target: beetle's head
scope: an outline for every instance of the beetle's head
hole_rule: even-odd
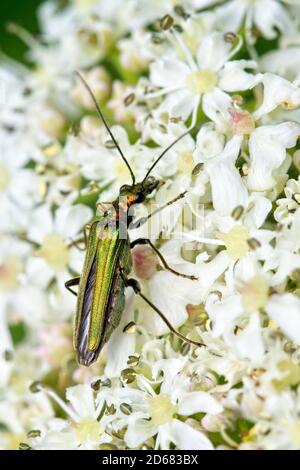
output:
[[[164,181],[156,179],[152,176],[148,176],[143,182],[132,185],[125,185],[121,186],[120,191],[120,197],[127,197],[127,206],[129,207],[134,204],[143,203],[146,197],[151,194],[154,190],[160,187],[164,184]]]

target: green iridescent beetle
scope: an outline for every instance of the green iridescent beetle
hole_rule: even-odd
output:
[[[132,267],[131,249],[138,244],[149,244],[159,258],[164,268],[179,276],[195,280],[195,277],[180,273],[172,269],[149,239],[138,239],[130,243],[127,229],[141,226],[152,216],[185,196],[185,191],[149,215],[134,222],[131,207],[136,204],[144,202],[145,198],[164,183],[150,175],[153,169],[170,148],[189,132],[183,134],[164,150],[147,172],[142,182],[136,183],[134,173],[112,133],[89,86],[81,75],[76,73],[90,94],[98,113],[118,151],[129,171],[132,179],[132,184],[121,186],[119,196],[101,216],[96,216],[84,229],[86,252],[83,270],[81,276],[67,281],[65,285],[68,290],[77,296],[76,318],[74,332],[74,345],[79,363],[88,366],[96,361],[102,348],[119,324],[125,305],[125,288],[129,286],[159,315],[173,333],[185,341],[200,346],[204,344],[188,339],[175,329],[165,316],[142,292],[137,280],[128,278]],[[79,286],[77,294],[71,287]]]

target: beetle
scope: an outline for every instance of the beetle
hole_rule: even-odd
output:
[[[150,239],[142,238],[136,240],[131,243],[128,236],[128,228],[135,228],[141,226],[152,216],[185,196],[186,191],[182,193],[147,216],[134,222],[132,207],[137,204],[143,203],[148,195],[161,186],[163,182],[151,176],[151,172],[167,151],[190,131],[186,132],[169,145],[154,162],[141,182],[136,182],[134,173],[107,123],[94,95],[88,84],[80,73],[76,72],[92,99],[98,114],[131,175],[132,184],[121,186],[118,198],[110,204],[103,215],[94,217],[91,222],[84,227],[84,234],[86,249],[85,259],[81,276],[71,279],[65,283],[66,288],[77,297],[76,317],[74,331],[74,345],[79,363],[88,366],[96,361],[103,346],[109,339],[113,331],[118,327],[125,304],[125,288],[130,287],[158,314],[172,332],[183,340],[198,346],[203,346],[203,344],[187,338],[175,329],[166,317],[143,293],[137,280],[129,277],[132,266],[131,248],[139,244],[148,244],[158,256],[164,268],[176,275],[195,280],[194,276],[177,272],[169,266],[159,251],[153,244]],[[78,292],[72,289],[78,285]]]

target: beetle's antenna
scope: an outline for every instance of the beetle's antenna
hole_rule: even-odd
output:
[[[190,129],[184,133],[180,136],[167,147],[160,155],[155,161],[147,172],[143,180],[143,182],[145,181],[150,174],[154,168],[163,157],[173,146],[177,144],[180,140],[191,132],[191,129]]]
[[[83,84],[88,92],[94,104],[98,114],[105,127],[109,134],[119,153],[126,165],[130,173],[132,179],[132,183],[134,186],[135,182],[135,176],[131,167],[122,151],[113,134],[102,112],[93,92],[84,77],[83,77],[79,71],[75,71],[76,74]]]

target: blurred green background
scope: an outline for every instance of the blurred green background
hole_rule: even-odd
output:
[[[11,57],[18,60],[25,61],[26,47],[23,42],[14,35],[7,31],[7,24],[13,22],[18,24],[34,34],[38,33],[38,25],[36,13],[37,8],[44,0],[2,0],[0,11],[0,50]]]

